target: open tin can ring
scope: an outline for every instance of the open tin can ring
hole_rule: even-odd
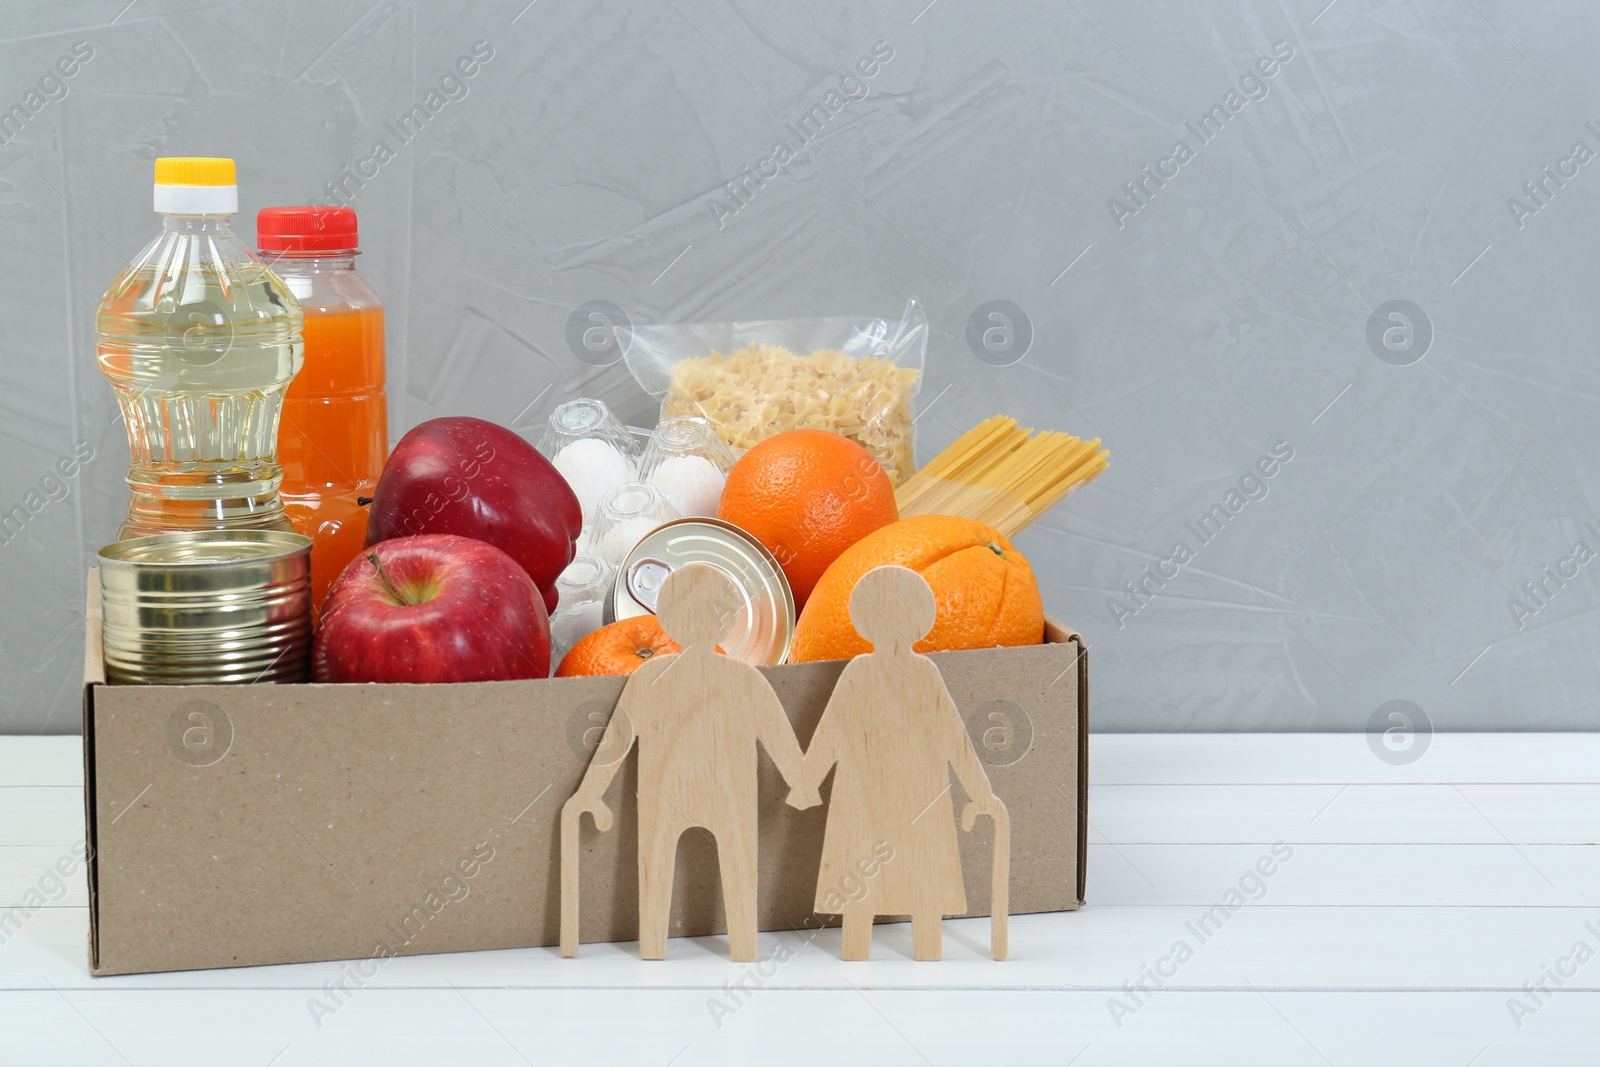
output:
[[[786,658],[794,630],[796,616],[793,596],[785,575],[771,551],[735,525],[712,518],[689,518],[670,521],[654,529],[637,543],[620,565],[605,605],[606,622],[654,613],[656,597],[668,573],[690,562],[708,563],[724,573],[735,586],[738,608],[731,635],[721,644],[726,653],[756,665],[777,665]]]
[[[312,639],[312,604],[309,577],[310,539],[290,532],[270,530],[219,530],[156,534],[117,542],[99,549],[103,620],[103,648],[107,681],[114,684],[247,684],[255,682],[296,682],[309,680]]]

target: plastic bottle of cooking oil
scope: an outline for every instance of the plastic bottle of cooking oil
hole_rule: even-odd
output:
[[[257,215],[257,248],[300,302],[304,315],[304,366],[286,393],[277,452],[285,474],[280,492],[287,514],[297,531],[312,538],[311,575],[314,602],[320,606],[334,580],[364,547],[368,513],[364,502],[374,493],[388,450],[383,307],[377,295],[355,268],[359,245],[357,216],[350,207],[295,206],[263,208]]]
[[[302,361],[302,310],[291,292],[231,230],[231,215],[237,211],[236,169],[232,159],[181,157],[155,161],[154,209],[162,218],[162,231],[112,282],[97,311],[98,364],[113,386],[126,422],[132,461],[126,476],[133,498],[118,538],[178,530],[257,528],[291,529],[278,494],[282,473],[275,454],[283,396]]]

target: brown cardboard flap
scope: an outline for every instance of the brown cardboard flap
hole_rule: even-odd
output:
[[[585,734],[603,725],[625,681],[619,677],[417,686],[393,685],[186,687],[108,686],[91,677],[85,687],[86,804],[90,828],[91,970],[109,974],[556,944],[558,936],[558,812],[586,767]],[[1086,821],[1083,786],[1086,662],[1078,635],[1051,621],[1044,646],[932,654],[980,745],[994,789],[1012,811],[1012,913],[1072,909],[1081,902]],[[797,813],[783,802],[788,789],[762,754],[758,872],[761,929],[791,929],[819,921],[812,912],[826,808]],[[618,819],[606,835],[582,821],[582,940],[636,938],[634,755],[606,796]],[[719,880],[711,843],[691,829],[680,844],[672,924],[674,937],[722,931]],[[764,668],[803,743],[808,743],[843,661]],[[982,819],[974,832],[959,834],[969,915],[988,914],[992,828]],[[97,588],[91,596],[90,646],[97,653]],[[955,810],[966,800],[953,782]]]
[[[1046,615],[1045,622],[1045,643],[1062,643],[1074,641],[1082,643],[1081,636],[1073,629]]]
[[[1079,744],[1076,789],[1077,853],[1080,858],[1086,857],[1087,840],[1088,770],[1089,723],[1088,716],[1088,677],[1087,646],[1080,634],[1051,617],[1045,616],[1045,643],[1072,643],[1076,648],[1075,662],[1077,683],[1076,696]],[[1077,869],[1076,904],[1081,907],[1085,901],[1086,879],[1086,863],[1080,861]]]
[[[98,567],[94,567],[89,570],[85,607],[87,626],[87,637],[85,649],[85,666],[84,685],[104,684],[105,680],[102,631],[103,619]]]
[[[86,617],[85,678],[82,701],[83,715],[82,729],[84,768],[84,795],[86,826],[86,870],[89,911],[88,946],[91,972],[98,973],[99,963],[97,928],[97,894],[95,796],[95,781],[93,751],[93,701],[95,690],[104,683],[102,631],[103,617],[100,595],[98,567],[89,570],[85,607]]]

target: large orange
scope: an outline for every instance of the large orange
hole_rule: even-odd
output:
[[[852,544],[898,518],[892,483],[876,459],[855,441],[827,431],[799,428],[776,434],[748,450],[729,471],[716,516],[743,528],[773,552],[789,581],[798,608],[804,605],[824,571]]]
[[[871,650],[871,645],[856,632],[849,618],[849,598],[856,583],[866,572],[883,565],[902,565],[920,573],[932,587],[937,607],[935,627],[913,647],[919,652],[1038,644],[1043,641],[1044,613],[1038,583],[1027,560],[995,529],[965,518],[943,515],[917,515],[877,530],[841,554],[818,582],[798,622],[789,657],[790,662],[848,658]]]
[[[643,615],[617,621],[602,627],[578,641],[564,657],[556,673],[556,677],[630,674],[651,657],[681,652],[681,646],[665,633],[655,615]]]

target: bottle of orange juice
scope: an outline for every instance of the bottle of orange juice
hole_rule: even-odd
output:
[[[276,454],[285,474],[279,490],[286,514],[297,531],[313,539],[311,562],[314,603],[320,606],[334,580],[363,547],[368,517],[363,498],[371,497],[386,458],[388,442],[383,309],[378,296],[354,268],[359,246],[356,213],[346,206],[266,207],[257,216],[257,242],[260,253],[299,301],[304,315],[304,364],[285,395]]]

